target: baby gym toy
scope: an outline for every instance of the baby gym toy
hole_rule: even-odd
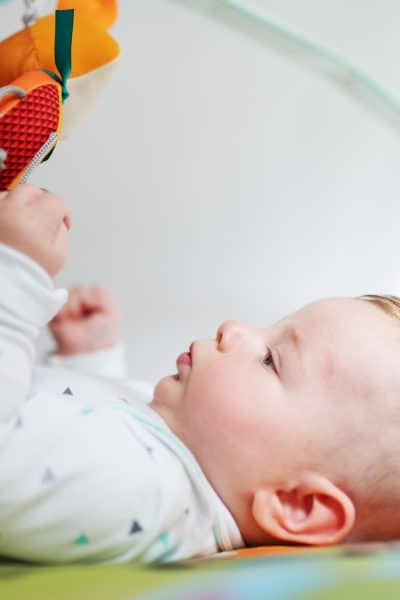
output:
[[[117,16],[117,0],[61,0],[56,5],[56,13],[45,16],[40,16],[47,2],[25,2],[26,8],[22,18],[25,27],[0,43],[0,190],[9,189],[26,180],[34,167],[49,156],[62,135],[67,134],[98,97],[108,80],[119,54],[119,46],[106,29],[114,23]]]

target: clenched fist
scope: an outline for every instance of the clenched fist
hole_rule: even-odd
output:
[[[122,318],[121,311],[118,304],[107,290],[100,286],[95,286],[88,288],[81,286],[75,286],[69,290],[69,297],[67,302],[56,316],[49,322],[49,328],[58,344],[58,354],[63,356],[94,351],[113,346],[118,341]]]
[[[0,242],[12,247],[25,254],[36,262],[51,276],[56,275],[65,263],[67,255],[68,239],[68,232],[70,228],[70,220],[68,208],[64,201],[58,196],[35,186],[26,184],[18,186],[10,191],[0,192]]]

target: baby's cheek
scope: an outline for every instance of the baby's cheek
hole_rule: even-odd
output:
[[[189,382],[185,407],[191,414],[187,416],[199,427],[206,428],[208,432],[214,431],[225,436],[230,432],[235,433],[248,430],[255,418],[254,411],[255,405],[251,399],[251,391],[246,379],[233,375],[229,376],[226,370],[211,368],[201,376],[193,376]]]

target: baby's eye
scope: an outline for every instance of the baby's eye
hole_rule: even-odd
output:
[[[264,365],[272,367],[275,371],[276,370],[275,366],[274,361],[271,350],[268,348],[267,347],[267,352],[262,361]]]

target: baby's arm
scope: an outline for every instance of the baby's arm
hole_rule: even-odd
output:
[[[75,286],[69,290],[69,297],[67,302],[61,310],[49,323],[49,328],[54,337],[57,344],[56,353],[49,356],[47,362],[53,365],[77,369],[89,373],[114,378],[127,378],[127,371],[124,344],[119,340],[122,316],[118,303],[108,291],[102,286],[95,286],[88,288],[81,286]]]
[[[34,343],[40,331],[60,308],[66,299],[66,290],[55,290],[51,277],[60,270],[66,260],[69,221],[67,208],[60,198],[33,186],[25,185],[8,192],[0,193],[0,280],[1,284],[0,309],[0,422],[4,422],[16,415],[19,407],[25,400],[29,391],[34,357]]]

